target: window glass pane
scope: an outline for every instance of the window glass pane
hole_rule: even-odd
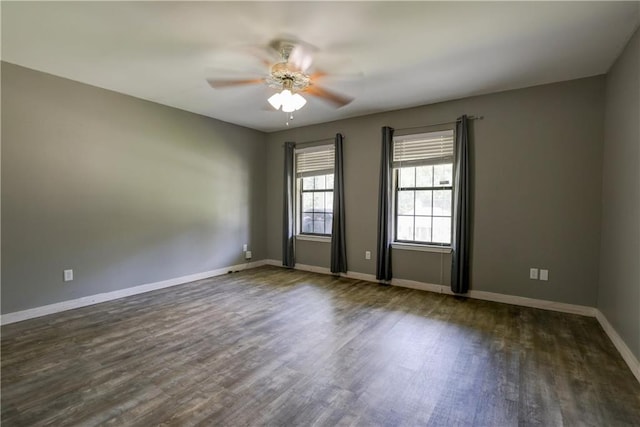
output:
[[[326,192],[325,195],[325,202],[324,211],[327,212],[332,212],[333,208],[333,192]]]
[[[317,214],[313,217],[315,218],[313,222],[313,233],[320,234],[324,234],[324,215],[317,215]]]
[[[410,167],[408,168],[400,168],[399,171],[399,183],[400,187],[415,187],[415,167]]]
[[[452,186],[452,164],[441,164],[434,166],[434,182],[433,187],[441,186]]]
[[[325,216],[325,221],[324,225],[325,233],[327,234],[331,234],[332,230],[332,220],[333,216],[332,214],[328,214],[326,215]]]
[[[334,185],[334,174],[330,174],[326,175],[326,189],[333,189]]]
[[[432,195],[433,191],[427,190],[423,190],[419,191],[416,191],[415,204],[415,215],[431,215],[432,209]]]
[[[313,209],[313,193],[304,193],[303,191],[302,196],[302,208],[303,212],[311,212]]]
[[[452,201],[451,200],[451,190],[434,190],[433,193],[434,200],[433,201],[433,215],[451,216]]]
[[[398,215],[414,215],[414,191],[398,191],[398,205],[397,209]]]
[[[415,241],[427,242],[431,242],[431,217],[415,217]]]
[[[306,190],[314,189],[314,177],[306,177],[302,178],[302,188]]]
[[[433,166],[429,165],[430,166],[424,166],[416,167],[416,187],[433,187]]]
[[[397,230],[397,234],[396,239],[399,240],[403,240],[412,241],[414,237],[413,234],[413,226],[414,216],[398,216]]]
[[[302,219],[301,232],[304,233],[309,233],[313,232],[313,217],[311,213],[303,213],[302,215]]]
[[[314,179],[315,190],[316,189],[325,189],[325,175],[320,175],[322,176],[317,176],[313,177]]]
[[[317,192],[313,193],[313,210],[316,212],[324,212],[324,205],[325,193],[323,192]]]
[[[433,243],[442,243],[447,244],[451,243],[451,218],[445,218],[433,217]]]

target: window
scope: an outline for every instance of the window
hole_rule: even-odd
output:
[[[331,235],[333,216],[333,186],[334,176],[333,171],[335,154],[333,144],[324,146],[305,148],[296,150],[297,204],[298,234],[327,236]]]
[[[394,137],[393,154],[394,180],[394,210],[395,242],[447,246],[451,245],[452,223],[453,158],[453,130]]]

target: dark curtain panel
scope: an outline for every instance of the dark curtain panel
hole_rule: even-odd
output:
[[[290,267],[295,267],[295,250],[294,210],[295,197],[294,192],[295,175],[294,164],[294,151],[295,143],[291,142],[286,142],[284,148],[284,177],[283,200],[283,221],[282,260],[283,266]]]
[[[391,197],[392,191],[391,187],[392,183],[392,145],[394,128],[389,127],[382,127],[382,134],[381,167],[380,171],[379,186],[378,222],[376,279],[381,280],[390,281],[392,277],[391,254],[391,245],[393,237],[393,233],[391,225],[392,211]]]
[[[345,232],[345,218],[343,172],[343,137],[339,132],[335,138],[334,182],[333,199],[333,217],[332,228],[331,251],[331,273],[347,273],[346,241]]]
[[[469,265],[470,251],[470,198],[469,175],[469,141],[468,118],[464,114],[456,123],[455,159],[454,170],[453,219],[451,291],[455,293],[466,293],[469,289],[470,269]]]

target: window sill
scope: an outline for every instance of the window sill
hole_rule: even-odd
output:
[[[329,236],[304,235],[301,234],[295,236],[297,241],[298,240],[307,241],[324,242],[329,243],[331,242],[331,237]]]
[[[400,243],[396,242],[391,245],[393,249],[407,250],[414,251],[430,252],[439,253],[451,253],[451,247],[445,246],[437,246],[416,244],[406,243]]]

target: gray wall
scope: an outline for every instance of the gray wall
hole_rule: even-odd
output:
[[[264,177],[265,135],[259,132],[16,66],[2,62],[2,312],[6,313],[85,296],[202,272],[243,262],[241,244],[250,243],[255,259],[264,258],[265,250],[263,181]],[[61,272],[66,268],[74,269],[75,281],[63,283]]]
[[[268,135],[267,208],[267,257],[281,260],[282,142],[286,140],[301,142],[330,137],[339,131],[345,135],[345,159],[346,231],[349,271],[375,274],[378,181],[380,150],[380,128],[386,124],[397,129],[452,120],[463,114],[483,115],[485,119],[472,124],[473,198],[472,289],[592,306],[596,306],[599,263],[604,85],[604,77],[590,78],[482,96],[283,131]],[[393,250],[394,277],[449,285],[450,255]],[[329,244],[320,242],[298,242],[297,259],[299,263],[329,267]],[[528,280],[529,267],[549,268],[551,274],[548,282]],[[365,250],[372,250],[372,260],[364,260]]]
[[[608,74],[606,80],[605,121],[602,210],[602,240],[600,262],[600,279],[597,305],[636,356],[640,360],[640,29],[635,34]]]
[[[380,126],[403,128],[451,120],[464,113],[483,115],[485,120],[472,123],[473,197],[472,289],[586,305],[596,306],[600,247],[604,81],[603,76],[488,95],[284,131],[269,135],[4,63],[2,67],[2,271],[2,309],[4,313],[214,269],[242,262],[241,245],[249,242],[255,259],[281,259],[282,142],[322,139],[341,131],[345,136],[346,217],[349,270],[374,275],[375,269]],[[394,277],[433,283],[449,284],[450,255],[394,250]],[[329,267],[329,244],[320,242],[298,242],[298,263]],[[528,267],[549,268],[550,282],[528,280]],[[74,268],[77,280],[62,283],[62,269]],[[372,260],[364,260],[364,250],[372,250]]]

